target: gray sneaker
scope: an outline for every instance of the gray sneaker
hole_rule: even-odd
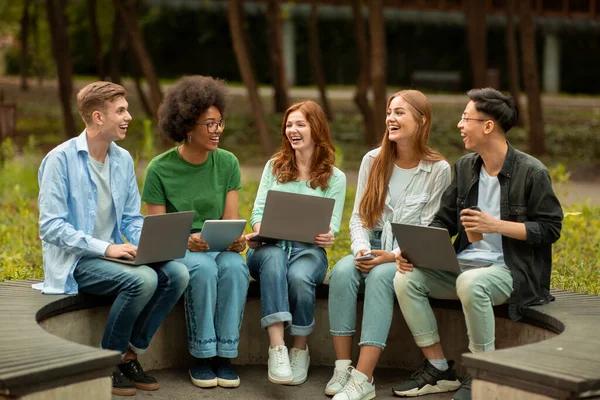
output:
[[[439,393],[453,391],[457,390],[461,385],[453,368],[454,361],[448,361],[449,368],[445,371],[441,371],[436,368],[426,359],[423,367],[413,374],[411,378],[396,385],[392,390],[394,394],[404,397],[412,397],[435,393]]]

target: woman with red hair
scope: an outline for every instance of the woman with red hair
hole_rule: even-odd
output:
[[[247,262],[251,275],[260,282],[262,309],[261,326],[267,330],[270,342],[268,366],[268,377],[271,382],[279,384],[298,385],[306,380],[310,361],[307,339],[314,329],[315,288],[325,279],[328,263],[325,248],[331,247],[339,230],[345,197],[346,179],[345,174],[334,166],[335,152],[326,118],[320,106],[313,101],[304,101],[291,106],[285,113],[282,126],[282,147],[267,163],[263,172],[250,221],[254,232],[246,236],[250,247],[247,253]],[[336,199],[329,232],[324,232],[316,237],[314,244],[285,241],[281,241],[276,244],[260,244],[250,240],[259,231],[268,190],[274,190]],[[284,330],[288,326],[294,339],[289,353],[284,341]]]
[[[393,282],[396,271],[395,256],[400,251],[391,231],[391,222],[426,226],[431,222],[439,207],[442,194],[450,182],[450,166],[441,154],[427,145],[431,127],[432,107],[425,95],[418,90],[403,90],[392,95],[387,102],[386,130],[380,147],[369,152],[363,158],[359,172],[354,208],[350,222],[351,246],[352,254],[341,259],[333,268],[329,283],[329,311],[330,329],[337,358],[333,376],[326,386],[325,394],[335,395],[334,400],[359,400],[376,398],[373,373],[385,344],[391,323],[395,298]],[[357,295],[360,287],[364,287],[364,304],[359,358],[356,368],[351,367],[351,357],[353,336],[355,332]]]

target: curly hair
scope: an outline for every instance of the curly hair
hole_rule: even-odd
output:
[[[188,132],[192,131],[199,116],[212,106],[218,108],[223,118],[227,107],[228,99],[227,90],[225,81],[206,76],[194,75],[182,78],[168,90],[158,110],[158,124],[161,131],[172,140],[176,142],[181,142],[185,140]]]
[[[383,212],[389,184],[393,172],[397,151],[396,143],[389,140],[389,131],[387,126],[381,144],[381,148],[372,165],[365,191],[360,203],[359,212],[363,226],[373,229]],[[416,157],[421,161],[434,162],[445,159],[441,154],[427,145],[431,130],[432,110],[431,104],[427,98],[422,92],[415,90],[402,90],[389,97],[387,102],[386,111],[390,106],[391,101],[398,96],[402,97],[410,106],[409,110],[417,125],[417,131],[414,137],[413,146]]]
[[[322,190],[326,190],[329,186],[328,182],[333,172],[335,161],[335,151],[326,117],[321,107],[316,103],[312,101],[304,101],[299,103],[294,104],[288,108],[284,116],[281,129],[282,135],[282,145],[280,150],[273,157],[273,166],[272,171],[274,175],[279,183],[286,183],[296,181],[299,176],[299,171],[296,164],[296,159],[295,152],[290,143],[286,135],[286,125],[289,114],[295,111],[301,111],[311,128],[311,137],[315,144],[315,150],[312,157],[309,179],[311,188],[321,187]]]

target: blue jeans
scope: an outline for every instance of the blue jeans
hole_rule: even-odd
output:
[[[190,282],[185,294],[186,320],[189,350],[191,355],[197,358],[207,358],[215,356],[227,358],[237,358],[241,325],[249,283],[249,272],[242,256],[238,253],[230,251],[218,252],[192,252],[188,250],[185,257],[179,260],[189,268]]]
[[[332,336],[354,336],[356,324],[357,297],[359,292],[364,290],[363,319],[359,346],[368,345],[384,349],[392,320],[395,297],[393,285],[393,279],[396,272],[396,263],[386,263],[376,266],[368,273],[363,273],[356,268],[353,255],[348,255],[340,260],[333,268],[329,282],[329,312],[330,332]],[[372,237],[371,242],[371,249],[380,249],[380,240]]]
[[[321,284],[326,276],[328,263],[325,250],[314,245],[292,242],[293,246],[288,252],[277,245],[263,245],[255,249],[249,249],[246,256],[251,275],[260,282],[262,310],[261,326],[265,328],[279,322],[283,322],[286,327],[290,326],[290,334],[298,336],[307,336],[311,334],[315,325],[314,319],[315,293],[317,285]]]
[[[84,258],[79,261],[74,271],[74,276],[80,291],[97,295],[107,295],[116,296],[110,311],[101,345],[103,349],[117,350],[124,354],[129,346],[137,354],[143,353],[149,345],[152,337],[160,325],[177,302],[188,285],[189,275],[186,267],[179,262],[173,261],[148,265],[130,266],[97,258]]]
[[[410,272],[396,274],[393,282],[402,313],[418,347],[426,347],[440,342],[436,319],[429,302],[428,297],[443,299],[460,299],[465,317],[469,341],[469,351],[474,352],[494,351],[495,347],[495,320],[492,306],[505,303],[510,297],[513,290],[513,281],[510,270],[501,263],[488,267],[472,269],[463,272],[459,275],[446,271],[417,268]]]

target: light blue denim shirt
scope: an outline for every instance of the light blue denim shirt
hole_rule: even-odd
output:
[[[119,244],[124,243],[123,236],[133,244],[138,245],[144,216],[140,214],[141,201],[134,170],[133,158],[127,151],[112,143],[109,148],[110,183],[117,223],[109,243],[92,237],[96,221],[97,199],[97,188],[91,177],[88,165],[89,152],[85,129],[82,134],[56,147],[44,158],[39,169],[38,178],[40,189],[38,200],[39,216],[39,232],[43,250],[44,283],[35,287],[48,294],[73,294],[79,291],[72,273],[80,259],[85,256],[103,256],[110,243]]]

